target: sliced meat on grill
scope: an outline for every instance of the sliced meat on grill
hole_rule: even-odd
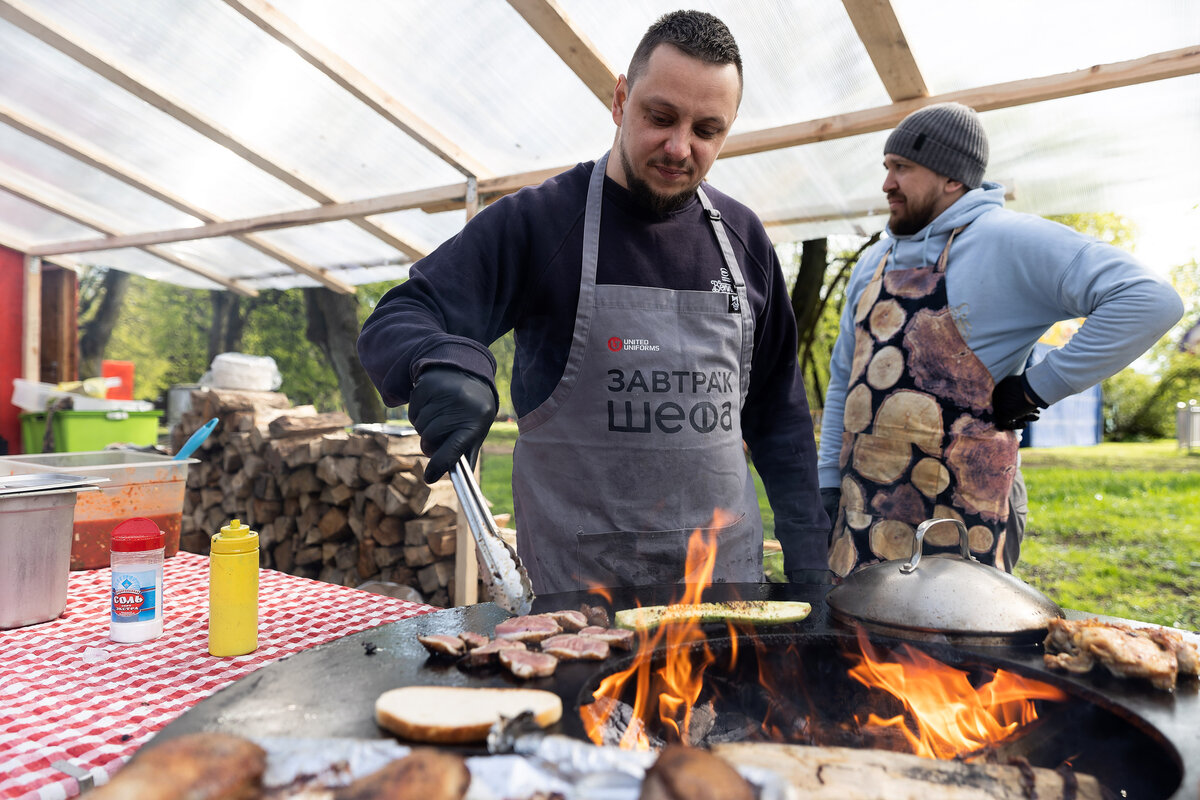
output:
[[[611,623],[607,609],[601,606],[593,606],[582,602],[580,609],[587,619],[589,626],[609,627]]]
[[[542,651],[563,660],[603,660],[609,656],[609,647],[608,643],[598,638],[576,634],[559,634],[541,642]]]
[[[564,632],[577,632],[589,624],[586,616],[582,611],[566,609],[548,613],[560,626]]]
[[[622,650],[633,650],[636,634],[634,630],[626,629],[616,629],[598,626],[589,626],[579,630],[579,635],[599,639],[606,642],[610,647]]]
[[[496,624],[495,633],[496,638],[527,642],[537,642],[562,632],[562,628],[552,616],[545,614],[513,617]]]
[[[465,653],[466,646],[463,640],[457,636],[446,634],[432,634],[417,637],[419,642],[433,655],[457,657]]]
[[[547,677],[553,674],[558,663],[558,659],[549,653],[531,651],[521,648],[508,648],[498,651],[498,658],[501,665],[518,678],[525,679],[540,677]]]
[[[506,649],[513,649],[526,650],[524,642],[502,639],[496,639],[486,644],[469,650],[460,662],[465,667],[479,667],[495,663],[499,652]]]
[[[468,650],[473,649],[488,644],[491,640],[489,636],[471,631],[464,631],[459,633],[459,637],[463,642]]]

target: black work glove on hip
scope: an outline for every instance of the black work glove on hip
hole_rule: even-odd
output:
[[[1039,407],[1027,397],[1024,380],[1019,374],[1002,379],[995,387],[992,398],[994,423],[997,428],[1003,430],[1016,430],[1022,428],[1028,423],[1039,419]]]
[[[828,487],[819,489],[823,509],[829,518],[831,533],[833,526],[836,522],[840,504],[841,490],[837,487]]]
[[[409,403],[409,420],[421,436],[421,449],[430,458],[424,473],[425,482],[432,483],[446,474],[463,455],[467,455],[472,465],[497,413],[497,395],[489,384],[476,376],[449,366],[434,366],[421,371],[413,388]]]

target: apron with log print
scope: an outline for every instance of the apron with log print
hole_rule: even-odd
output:
[[[947,517],[961,519],[968,528],[972,556],[992,566],[1004,549],[1004,534],[1009,511],[1009,494],[1017,468],[1018,440],[1014,432],[997,430],[992,423],[993,378],[958,331],[947,297],[945,277],[951,243],[963,227],[953,230],[935,266],[887,271],[888,250],[861,296],[855,310],[855,347],[845,404],[840,466],[842,473],[840,509],[834,524],[830,552],[830,570],[843,577],[864,566],[884,560],[909,558],[916,528],[925,519]],[[926,552],[958,552],[958,530],[952,525],[931,527],[924,540]]]

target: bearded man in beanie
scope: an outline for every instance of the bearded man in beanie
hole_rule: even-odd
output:
[[[1122,250],[1040,217],[1004,209],[1004,187],[984,180],[989,140],[974,109],[948,102],[914,111],[889,136],[884,147],[885,191],[890,213],[885,237],[861,257],[849,281],[825,402],[817,468],[823,503],[832,521],[829,566],[838,577],[880,560],[910,557],[915,526],[930,518],[956,518],[966,526],[972,556],[1010,572],[1018,560],[1026,510],[1024,483],[1018,470],[1018,433],[1042,408],[1098,383],[1133,362],[1182,316],[1182,301],[1170,286]],[[1057,321],[1087,317],[1068,344],[1025,371],[1034,343]],[[926,552],[959,550],[958,526],[937,525],[925,537]]]

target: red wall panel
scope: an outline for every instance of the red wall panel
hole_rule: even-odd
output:
[[[19,409],[11,404],[13,380],[22,376],[22,340],[24,281],[24,258],[22,254],[10,249],[0,246],[0,435],[7,444],[7,453],[14,454],[20,451]]]

